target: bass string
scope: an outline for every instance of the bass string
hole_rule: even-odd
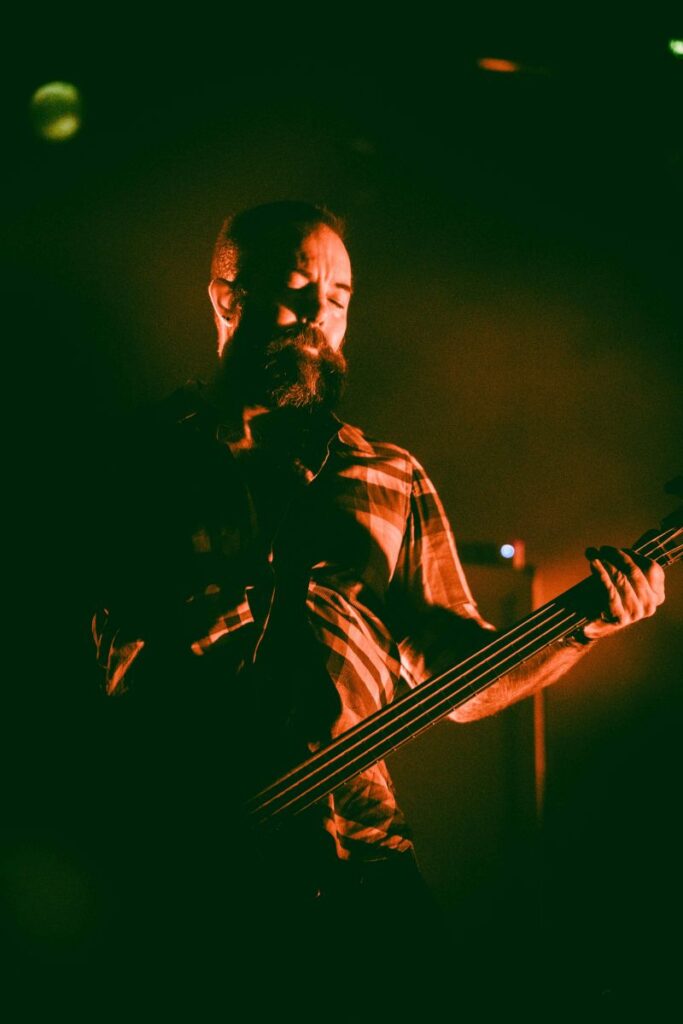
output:
[[[287,804],[279,805],[273,814],[291,808],[292,802],[307,799],[313,790],[334,788],[344,780],[334,781],[337,775],[355,772],[355,763],[361,759],[372,758],[370,764],[384,755],[373,756],[380,749],[387,753],[401,742],[398,738],[404,729],[426,717],[427,721],[409,734],[415,735],[445,715],[460,702],[470,698],[470,688],[492,671],[496,671],[518,653],[527,649],[523,661],[555,640],[584,624],[588,620],[573,612],[566,618],[551,624],[551,620],[565,610],[552,601],[532,616],[533,626],[510,641],[510,635],[530,625],[529,618],[466,660],[476,659],[477,664],[462,672],[465,662],[421,685],[402,701],[418,698],[407,708],[399,701],[378,713],[382,716],[382,723],[363,723],[336,741],[334,750],[329,746],[255,797],[251,802],[256,812],[265,812],[277,800],[289,797]],[[683,544],[669,550],[663,548],[664,538],[673,539],[683,533],[682,529],[668,529],[634,549],[637,554],[648,557],[659,548],[661,553],[656,557],[668,562],[680,556]],[[459,688],[451,692],[451,687],[494,658],[494,662],[486,671],[462,684]],[[509,666],[478,689],[483,689],[510,670]],[[551,627],[540,634],[538,629],[547,625]],[[489,651],[489,656],[482,661],[481,655]],[[511,650],[505,659],[499,655]],[[556,633],[547,640],[548,632]],[[323,792],[312,799],[320,799]]]
[[[354,745],[361,748],[348,765],[350,770],[358,758],[372,752],[373,746],[386,748],[385,753],[392,749],[392,733],[381,735],[389,726],[395,725],[397,720],[408,715],[410,724],[419,723],[420,719],[427,716],[429,720],[417,729],[416,733],[423,730],[450,710],[471,697],[470,688],[492,671],[497,674],[475,692],[483,689],[515,666],[502,667],[521,651],[527,649],[524,660],[536,653],[539,648],[535,645],[552,632],[553,636],[540,645],[540,650],[549,643],[571,632],[589,620],[577,613],[571,613],[568,617],[552,624],[551,628],[537,634],[538,627],[547,625],[544,621],[536,622],[533,631],[528,631],[510,643],[500,646],[495,653],[496,659],[487,671],[467,680],[457,691],[449,692],[454,681],[461,681],[471,674],[472,669],[462,673],[461,666],[436,677],[431,683],[440,683],[436,690],[429,685],[429,693],[424,693],[424,684],[413,693],[420,698],[410,708],[389,720],[390,713],[397,705],[386,708],[386,718],[378,728],[373,729],[372,733]],[[491,660],[491,656],[482,662],[479,658],[473,669],[479,670],[483,663]],[[405,722],[396,729],[396,736],[407,726]],[[674,549],[665,556],[676,555],[678,549]],[[512,650],[505,658],[500,658],[501,653]],[[309,781],[311,773],[300,781]],[[369,741],[370,745],[366,749],[363,744]],[[637,552],[642,554],[646,546]],[[340,769],[336,768],[334,774],[338,774]],[[529,650],[533,643],[535,649]],[[422,706],[420,713],[415,712]],[[520,640],[527,641],[522,645]]]
[[[511,648],[518,647],[520,640],[528,640],[538,628],[547,624],[543,620],[535,622],[533,628],[512,641],[501,646],[501,641],[507,640],[518,628],[528,625],[528,619],[524,621],[489,646],[471,656],[478,662],[466,672],[462,672],[462,662],[456,670],[449,670],[421,686],[399,702],[381,711],[382,722],[365,722],[343,736],[336,742],[334,751],[327,747],[312,759],[299,766],[286,776],[255,797],[253,803],[258,802],[257,810],[263,811],[269,804],[288,795],[303,785],[310,784],[304,792],[293,796],[281,810],[289,807],[293,799],[306,795],[312,787],[325,786],[328,778],[333,779],[339,774],[354,770],[356,762],[362,757],[372,756],[373,750],[382,744],[393,750],[391,738],[405,728],[406,721],[395,728],[397,721],[408,716],[410,721],[419,720],[428,710],[424,706],[429,704],[430,710],[436,706],[434,702],[436,697],[439,705],[448,705],[437,717],[442,717],[452,706],[456,706],[458,695],[465,693],[465,699],[469,699],[468,689],[485,674],[469,680],[458,690],[443,697],[442,693],[454,683],[482,666],[481,654],[496,646],[498,650],[491,652],[486,661]],[[673,537],[682,532],[670,529],[658,536],[647,540],[636,552],[642,555],[649,554],[662,545],[662,538],[669,534]],[[554,637],[544,642],[541,647],[576,628],[588,620],[575,618]],[[536,613],[532,618],[549,611],[551,619],[556,614],[554,601]],[[668,560],[672,552],[663,551],[661,556]],[[416,697],[410,707],[400,706]],[[509,668],[484,684],[489,685]],[[394,732],[385,733],[387,729],[394,727]],[[540,638],[536,636],[525,647]],[[524,660],[536,651],[529,651]],[[366,725],[363,736],[358,734]],[[513,654],[503,660],[508,662]],[[337,761],[337,766],[330,770]]]
[[[332,771],[328,771],[317,780],[311,775],[280,795],[289,797],[286,803],[278,806],[273,813],[291,810],[293,805],[302,804],[297,809],[302,810],[366,767],[387,755],[398,746],[429,728],[457,705],[452,695],[440,694],[439,702],[428,708],[422,707],[419,713],[381,737],[376,733],[369,737],[370,742],[357,744],[352,756],[343,761]],[[544,649],[549,643],[577,627],[575,617],[567,617],[534,639],[534,643],[527,644],[528,651],[523,660]],[[477,688],[479,693],[507,672],[509,668],[499,672],[499,665],[494,665],[459,690],[463,702],[472,695],[467,692],[468,688],[490,675],[488,682]],[[297,792],[297,788],[309,781],[308,788]]]
[[[374,714],[383,716],[381,724],[367,719],[345,733],[322,751],[295,768],[281,779],[264,790],[253,799],[262,805],[286,794],[289,788],[306,783],[315,774],[329,769],[330,765],[348,755],[364,743],[373,739],[375,734],[382,731],[399,719],[407,717],[411,720],[419,707],[440,694],[443,684],[452,682],[452,670],[437,676],[413,690],[404,698]],[[500,648],[502,638],[498,638],[493,643],[475,653],[457,667],[460,671],[467,662],[476,662],[460,675],[467,675],[481,666],[482,662],[481,654],[491,651],[485,661],[490,661],[498,652],[494,647]],[[524,633],[507,647],[513,646],[518,640],[531,635],[547,623],[538,617],[542,612],[536,613],[533,629]],[[554,618],[561,612],[546,608],[541,611],[547,612],[549,620]]]

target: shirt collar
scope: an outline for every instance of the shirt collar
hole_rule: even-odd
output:
[[[354,426],[341,420],[333,413],[332,418],[338,425],[338,429],[334,439],[337,443],[343,447],[360,451],[366,454],[373,454],[373,448],[367,440],[360,428]]]
[[[369,455],[374,454],[374,449],[365,437],[361,429],[340,419],[335,413],[330,413],[331,426],[336,427],[336,433],[331,433],[329,444],[334,444],[343,449],[353,450]],[[219,440],[224,439],[227,426],[221,422],[210,396],[210,390],[203,380],[187,382],[183,390],[201,399],[200,407],[203,406],[205,410],[210,409],[214,418],[214,430]]]

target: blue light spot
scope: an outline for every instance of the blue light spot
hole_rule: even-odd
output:
[[[511,544],[503,544],[500,548],[500,554],[503,558],[510,559],[514,557],[515,551],[515,547]]]

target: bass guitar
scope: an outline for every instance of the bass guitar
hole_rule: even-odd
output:
[[[246,804],[247,817],[256,826],[279,825],[306,810],[362,771],[425,731],[454,710],[553,643],[572,634],[597,616],[599,588],[594,577],[588,577],[493,638],[473,654],[368,717],[335,739],[253,796]],[[659,528],[643,535],[633,547],[636,553],[667,567],[683,558],[683,510],[682,506],[661,522]]]

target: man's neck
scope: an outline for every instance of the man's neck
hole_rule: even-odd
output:
[[[274,433],[273,427],[276,425],[277,413],[264,406],[256,406],[246,406],[241,409],[238,416],[234,416],[227,422],[223,424],[222,437],[229,445],[234,454],[256,450],[268,445],[268,436]]]
[[[331,414],[315,410],[293,408],[273,409],[260,405],[245,405],[232,417],[222,419],[219,434],[220,439],[227,443],[235,457],[261,452],[274,460],[289,463],[302,461],[306,466],[313,467],[323,458],[329,440],[338,428],[338,421]]]

